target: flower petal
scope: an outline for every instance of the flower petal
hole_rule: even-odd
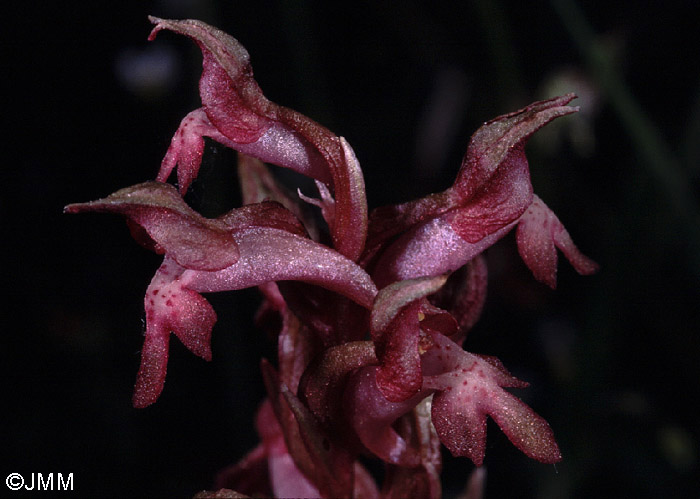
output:
[[[424,375],[424,389],[439,391],[433,396],[432,410],[433,422],[442,443],[456,456],[468,456],[478,467],[483,463],[486,437],[486,416],[490,415],[509,438],[513,444],[530,457],[546,463],[557,462],[561,457],[551,430],[544,420],[517,398],[505,391],[502,387],[523,387],[528,385],[512,376],[497,359],[477,356],[464,351],[450,340],[436,333],[433,338],[436,347],[427,351],[423,357]]]
[[[374,454],[386,462],[402,466],[414,467],[420,465],[420,456],[416,449],[412,448],[394,429],[392,425],[397,419],[411,410],[427,395],[420,394],[401,402],[389,402],[378,388],[376,378],[378,368],[370,366],[361,369],[351,375],[344,397],[345,407],[353,428],[364,445]]]
[[[486,262],[482,254],[469,261],[463,268],[452,274],[444,286],[431,298],[431,302],[448,311],[457,323],[459,331],[454,335],[445,334],[458,344],[461,344],[468,333],[478,320],[485,304],[488,280]]]
[[[68,213],[76,213],[92,211],[118,213],[126,216],[145,229],[149,236],[156,242],[160,249],[184,267],[201,270],[219,270],[235,263],[239,256],[237,244],[225,224],[217,220],[204,218],[187,205],[172,185],[157,182],[147,182],[116,191],[106,198],[86,203],[69,205],[64,209]]]
[[[147,289],[144,303],[146,314],[146,335],[143,349],[141,366],[138,374],[133,401],[135,407],[141,408],[153,404],[162,391],[166,375],[168,354],[168,341],[170,332],[174,333],[190,351],[207,360],[211,360],[210,338],[213,326],[216,321],[216,315],[209,303],[197,293],[185,288],[178,279],[184,269],[166,257]]]
[[[479,192],[490,178],[503,164],[513,160],[513,155],[521,155],[526,141],[538,130],[555,118],[576,112],[578,108],[565,105],[575,98],[575,94],[567,94],[559,97],[533,103],[522,109],[496,118],[486,123],[475,132],[471,139],[455,183],[454,188],[464,199],[469,199]]]
[[[239,248],[240,258],[237,264],[215,272],[193,270],[185,272],[182,278],[188,288],[201,292],[211,292],[241,289],[258,285],[270,281],[297,280],[320,286],[349,298],[365,308],[370,308],[377,292],[376,287],[368,275],[358,266],[338,253],[318,243],[282,230],[270,228],[254,228],[233,233]]]
[[[558,261],[556,248],[560,248],[569,261],[580,274],[588,275],[597,271],[598,265],[580,252],[573,242],[569,234],[556,216],[544,203],[539,197],[535,196],[532,203],[519,222],[517,230],[517,244],[520,255],[537,280],[543,282],[552,288],[556,288],[557,262]]]
[[[161,163],[161,166],[156,179],[161,182],[166,182],[172,171],[177,166],[177,174],[179,190],[182,194],[186,193],[193,180],[197,177],[201,164],[204,147],[204,137],[209,137],[221,143],[230,142],[210,122],[203,109],[198,109],[189,113],[182,120]]]
[[[444,391],[433,395],[432,412],[432,420],[442,443],[455,456],[464,456],[472,460],[476,466],[481,466],[485,455],[486,433],[486,414],[474,404],[469,402],[459,403],[450,391]]]
[[[367,250],[362,260],[367,265],[395,235],[405,232],[379,256],[373,276],[380,287],[395,281],[450,272],[462,266],[508,232],[532,202],[532,189],[524,146],[533,133],[553,119],[574,112],[578,109],[565,105],[576,96],[570,94],[553,99],[534,103],[523,109],[497,118],[485,124],[473,135],[454,185],[445,191],[399,206],[376,210],[372,214]],[[463,239],[464,244],[454,240],[454,234]]]
[[[486,410],[514,445],[529,457],[544,463],[555,463],[561,461],[562,457],[549,424],[529,407],[516,397],[505,391],[500,391],[493,397],[484,401]]]
[[[421,303],[420,299],[435,292],[445,283],[447,276],[432,278],[402,281],[388,286],[379,292],[375,301],[371,316],[371,331],[381,366],[377,374],[377,385],[385,397],[392,402],[401,402],[416,394],[421,389],[422,379],[419,348]]]
[[[467,242],[454,230],[456,209],[443,215],[418,225],[400,237],[381,255],[372,275],[373,279],[380,288],[397,281],[450,273],[460,268],[493,244],[515,227],[516,221],[474,243]]]
[[[255,142],[269,127],[274,116],[274,109],[270,102],[263,96],[253,77],[248,53],[240,43],[229,35],[200,21],[194,20],[175,21],[149,17],[150,21],[156,25],[149,36],[152,41],[160,30],[168,29],[191,38],[199,45],[203,54],[203,73],[200,82],[200,91],[206,113],[216,128],[233,140],[244,143]]]
[[[212,125],[230,140],[225,144],[241,152],[278,165],[291,168],[303,174],[332,185],[336,203],[334,219],[330,225],[335,249],[352,260],[358,259],[362,252],[367,232],[367,205],[363,178],[356,158],[347,142],[312,120],[293,110],[279,106],[266,99],[254,79],[248,53],[234,38],[211,26],[196,20],[175,21],[150,17],[155,26],[149,38],[153,39],[160,30],[167,29],[188,36],[198,44],[203,53],[203,72],[200,81],[200,93],[204,110]]]
[[[170,332],[159,324],[153,324],[147,327],[141,354],[141,362],[136,381],[132,401],[134,408],[144,408],[155,402],[162,392],[166,378],[169,347],[169,340]]]

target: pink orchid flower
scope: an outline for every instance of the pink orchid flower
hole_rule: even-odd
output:
[[[598,266],[578,250],[564,226],[533,190],[524,149],[529,138],[549,121],[575,112],[572,94],[538,102],[485,123],[472,137],[453,186],[442,192],[395,206],[379,207],[368,214],[363,175],[357,157],[346,140],[297,112],[267,100],[254,78],[248,53],[234,38],[199,21],[150,18],[155,25],[150,40],[164,29],[190,37],[203,52],[203,70],[199,84],[202,105],[181,120],[155,180],[129,187],[100,200],[66,206],[67,213],[108,212],[125,216],[135,240],[164,257],[144,296],[146,331],[133,402],[137,408],[154,404],[164,389],[171,332],[194,354],[211,361],[211,336],[217,317],[203,293],[258,287],[263,297],[256,322],[277,335],[278,355],[276,367],[264,360],[261,367],[268,396],[256,418],[262,443],[238,463],[218,476],[219,492],[203,492],[197,497],[242,497],[246,494],[334,497],[440,497],[441,445],[481,466],[485,459],[486,419],[491,416],[516,447],[539,462],[554,463],[562,457],[548,423],[505,388],[524,388],[528,384],[513,377],[496,358],[472,354],[461,347],[480,315],[486,299],[487,269],[483,252],[514,228],[519,253],[538,281],[556,287],[558,248],[580,274],[593,274]],[[183,196],[199,173],[206,136],[239,152],[239,176],[245,205],[216,218],[205,218],[187,205]],[[320,199],[287,193],[263,163],[289,168],[316,181]],[[385,463],[384,480],[380,486],[359,460],[365,455]],[[308,210],[318,210],[329,231],[327,238]],[[175,169],[179,188],[166,183]]]

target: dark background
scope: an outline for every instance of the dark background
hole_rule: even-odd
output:
[[[573,90],[594,97],[578,100],[583,112],[545,131],[527,147],[535,190],[561,218],[580,248],[602,265],[599,275],[582,278],[563,262],[556,293],[534,281],[518,257],[512,235],[488,251],[490,274],[488,306],[466,344],[467,350],[499,356],[510,370],[533,385],[517,393],[552,425],[565,458],[556,468],[526,459],[491,422],[488,435],[486,497],[697,497],[700,421],[694,408],[700,395],[700,203],[700,78],[697,35],[700,17],[694,1],[568,1],[385,2],[163,0],[114,2],[18,2],[3,18],[4,102],[2,225],[4,234],[2,357],[1,479],[11,472],[74,473],[75,496],[189,496],[212,485],[213,475],[256,444],[252,413],[264,395],[257,362],[275,354],[268,340],[251,324],[257,298],[254,290],[210,296],[220,318],[214,330],[212,364],[193,356],[172,338],[167,385],[158,403],[144,411],[131,408],[130,399],[139,360],[143,326],[142,295],[160,259],[135,245],[119,217],[61,214],[64,204],[100,198],[117,189],[153,178],[180,118],[199,105],[196,83],[202,66],[198,49],[190,41],[166,32],[149,44],[147,15],[200,18],[231,33],[249,50],[258,82],[271,100],[305,113],[350,140],[365,171],[370,207],[402,201],[446,188],[454,177],[469,137],[482,122],[541,98]],[[212,215],[235,204],[234,155],[211,144],[192,201]],[[473,465],[467,459],[445,459],[445,496],[454,496],[463,486]],[[1,495],[14,496],[3,484]]]

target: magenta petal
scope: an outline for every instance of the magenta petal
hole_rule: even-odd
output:
[[[362,442],[372,453],[389,463],[412,467],[420,465],[420,456],[391,426],[400,417],[410,411],[425,395],[418,395],[405,401],[398,403],[388,401],[378,389],[376,381],[377,367],[365,367],[353,374],[346,388],[344,399],[350,420],[355,431]]]
[[[500,167],[505,162],[509,162],[514,154],[522,154],[522,148],[529,137],[546,124],[558,117],[577,112],[578,108],[565,105],[576,97],[573,93],[547,100],[535,102],[526,107],[515,112],[500,116],[486,123],[475,132],[471,139],[461,168],[456,180],[454,188],[465,199],[474,196]]]
[[[481,466],[485,455],[486,433],[486,414],[475,405],[471,403],[460,404],[448,390],[434,395],[432,405],[432,420],[441,441],[454,456],[464,456],[472,460],[476,466]]]
[[[562,457],[549,424],[529,407],[516,397],[502,390],[497,396],[485,401],[489,415],[493,418],[512,443],[526,455],[543,463],[555,463],[561,461]]]
[[[202,270],[217,270],[230,266],[238,260],[238,249],[235,241],[226,225],[220,221],[204,218],[187,205],[172,185],[156,182],[147,182],[116,191],[106,198],[86,203],[68,205],[64,210],[69,213],[75,213],[92,211],[118,213],[126,216],[144,228],[148,234],[167,254],[184,267]]]
[[[141,355],[141,362],[136,382],[132,400],[134,408],[144,408],[155,402],[162,392],[166,378],[169,344],[169,331],[161,324],[148,324]]]
[[[153,40],[161,29],[168,29],[191,38],[198,44],[203,54],[203,72],[200,82],[200,92],[205,110],[213,125],[233,141],[245,143],[254,142],[270,127],[273,110],[254,80],[248,53],[240,43],[229,35],[200,21],[194,20],[175,21],[149,17],[155,26],[148,39]]]
[[[455,216],[455,210],[417,226],[403,235],[386,250],[377,263],[373,277],[379,288],[400,280],[451,273],[458,269],[489,247],[515,227],[514,222],[485,237],[476,243],[470,243],[465,240],[455,231],[453,222]]]
[[[465,351],[448,339],[440,335],[433,335],[435,347],[424,354],[424,389],[437,390],[432,403],[433,422],[442,443],[456,456],[468,456],[479,467],[483,462],[486,434],[486,415],[491,416],[514,444],[528,456],[546,463],[555,462],[561,458],[550,428],[544,420],[518,399],[505,391],[502,387],[523,387],[528,385],[513,377],[496,358],[478,357]]]
[[[228,145],[229,140],[211,124],[203,109],[198,109],[187,114],[181,122],[162,161],[157,180],[161,182],[166,182],[173,169],[178,166],[177,175],[180,192],[184,194],[197,176],[201,164],[204,147],[204,136],[209,137],[221,143]]]
[[[362,252],[367,232],[367,207],[363,178],[356,157],[345,140],[297,112],[277,105],[266,99],[254,79],[248,53],[234,38],[213,27],[196,20],[175,21],[150,17],[156,25],[149,39],[154,38],[159,30],[168,29],[192,38],[202,50],[204,68],[200,82],[200,93],[204,110],[212,125],[231,141],[228,145],[244,153],[294,170],[326,183],[331,181],[336,203],[333,223],[329,223],[335,248],[351,260],[357,260]]]
[[[154,403],[162,391],[166,373],[168,353],[168,341],[170,332],[174,333],[190,351],[206,360],[211,360],[210,338],[213,326],[216,321],[216,315],[209,303],[197,293],[183,287],[178,275],[184,270],[166,258],[154,277],[146,292],[144,300],[147,324],[140,370],[138,374],[134,396],[134,406],[141,408]]]
[[[318,243],[282,230],[269,228],[254,228],[234,233],[234,237],[239,246],[240,258],[238,263],[227,268],[216,272],[198,271],[186,271],[182,278],[188,288],[201,292],[210,292],[241,289],[258,285],[270,281],[297,280],[317,285],[340,294],[369,309],[377,292],[376,287],[364,270],[338,253]]]
[[[456,233],[466,241],[475,244],[495,233],[517,220],[531,203],[533,194],[530,180],[527,160],[522,149],[514,149],[506,156],[481,190],[473,194],[463,206],[452,211],[451,223]],[[454,189],[458,189],[456,183]]]
[[[375,341],[377,352],[381,365],[376,376],[377,386],[386,399],[391,402],[401,402],[418,393],[422,385],[422,378],[419,347],[420,333],[420,325],[419,321],[420,303],[415,302],[402,310],[383,333],[385,334],[379,341]]]
[[[205,118],[199,110],[192,113],[196,119],[186,133],[179,129],[174,140],[181,134],[188,146],[180,155],[187,154],[195,156],[201,136],[207,136],[227,146],[265,161],[289,168],[321,181],[329,182],[333,179],[323,155],[295,130],[279,120],[291,112],[267,100],[254,79],[248,53],[240,43],[229,35],[200,21],[192,20],[168,20],[149,17],[155,26],[148,39],[153,40],[160,30],[167,29],[189,37],[197,43],[203,53],[203,71],[200,81],[200,92]],[[162,174],[173,165],[170,158],[162,167]]]
[[[523,260],[533,273],[536,279],[547,284],[552,288],[556,288],[557,262],[557,248],[561,249],[565,256],[579,273],[585,275],[592,274],[598,269],[598,265],[580,252],[573,242],[569,234],[553,212],[549,209],[539,197],[535,196],[532,203],[524,215],[520,219],[517,230],[517,242],[519,252]]]
[[[408,399],[420,390],[422,383],[419,348],[421,303],[417,300],[437,291],[446,282],[447,276],[439,276],[435,278],[402,281],[388,286],[380,291],[375,301],[371,316],[371,331],[381,366],[377,374],[377,385],[388,401],[399,402]]]

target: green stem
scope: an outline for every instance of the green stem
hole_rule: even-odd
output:
[[[631,91],[606,50],[597,40],[593,30],[586,20],[584,13],[574,0],[551,0],[551,3],[583,56],[592,74],[605,94],[633,143],[635,149],[652,175],[660,184],[671,204],[681,216],[689,218],[693,225],[697,225],[700,218],[698,211],[698,204],[690,188],[690,184],[679,163],[662,137],[658,129],[646,115],[634,98]]]

